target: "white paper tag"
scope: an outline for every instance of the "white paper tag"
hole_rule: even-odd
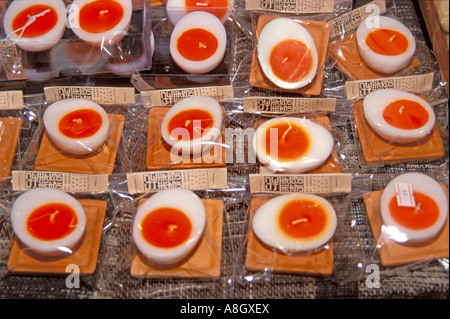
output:
[[[398,206],[409,207],[415,207],[416,205],[415,201],[411,184],[403,183],[396,183],[395,185],[397,201]]]

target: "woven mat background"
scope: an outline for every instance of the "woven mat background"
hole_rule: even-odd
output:
[[[448,298],[449,293],[448,260],[434,260],[402,267],[384,268],[380,266],[380,288],[368,288],[365,281],[366,277],[363,266],[369,264],[380,264],[363,202],[359,196],[334,199],[348,209],[340,222],[352,228],[342,229],[336,236],[335,270],[337,274],[327,277],[276,274],[271,272],[253,273],[245,270],[245,245],[248,228],[249,197],[245,176],[258,171],[258,166],[249,164],[237,165],[229,164],[229,180],[232,190],[199,192],[200,197],[222,199],[224,203],[221,275],[218,280],[173,279],[145,280],[132,278],[129,267],[132,254],[131,229],[134,207],[129,197],[118,192],[93,196],[108,202],[108,211],[98,259],[98,266],[94,275],[81,277],[81,288],[67,288],[64,277],[17,275],[10,274],[7,269],[11,235],[6,216],[0,214],[0,298],[47,298],[51,299],[94,298],[134,299],[145,298],[219,299],[224,298],[247,299],[251,298],[276,299],[345,298]],[[354,172],[355,168],[362,174],[374,174],[371,180],[373,187],[381,189],[394,175],[408,171],[419,171],[433,175],[442,175],[448,187],[448,142],[445,159],[426,163],[409,163],[373,168],[358,166],[358,149],[352,123],[348,120],[342,121],[337,115],[335,128],[342,137],[341,153],[346,155],[342,171]],[[120,162],[116,171],[141,170],[144,164],[146,119],[134,119],[133,131],[124,132],[123,147],[132,149],[132,153],[141,155],[133,158],[133,163]],[[244,71],[254,43],[235,25],[233,51],[235,64],[230,66],[236,88],[245,88],[247,79]],[[412,1],[395,1],[396,14],[413,32],[419,41],[427,42],[422,23]],[[232,113],[228,118],[227,127],[245,127],[255,119],[255,115]],[[345,79],[339,71],[331,69],[326,72],[324,87],[344,85]],[[438,121],[445,130],[448,139],[448,107],[445,103],[438,115]],[[435,64],[422,65],[417,75],[435,69]],[[30,129],[24,137],[22,144],[27,145],[36,132]],[[353,4],[354,9],[368,2],[356,0]],[[263,91],[252,90],[249,94],[271,94]],[[144,110],[136,107],[132,113],[141,114]],[[130,116],[128,110],[114,110]],[[1,198],[9,198],[10,194],[5,191]],[[25,153],[28,147],[24,146],[18,151]]]

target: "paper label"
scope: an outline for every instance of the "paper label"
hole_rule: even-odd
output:
[[[22,80],[26,79],[23,71],[22,64],[21,60],[19,56],[17,47],[11,41],[7,40],[2,40],[0,43],[0,59],[5,73],[8,80]]]
[[[420,93],[432,90],[432,88],[434,73],[429,74],[401,77],[395,77],[376,79],[371,80],[349,81],[345,83],[347,99],[351,100],[355,100],[363,98],[372,92],[383,89],[396,89],[406,91],[413,93]]]
[[[95,175],[89,174],[81,174],[61,172],[29,171],[12,171],[12,185],[14,191],[24,191],[40,187],[57,189],[68,192],[104,192],[108,190],[108,175],[106,174]]]
[[[412,188],[411,184],[403,183],[396,183],[395,185],[397,201],[398,206],[410,207],[414,207],[416,206]]]
[[[352,192],[351,191],[352,174],[295,174],[291,175],[285,174],[250,174],[250,193],[290,193],[299,192],[317,194],[346,193]]]
[[[244,112],[269,113],[300,113],[323,112],[334,112],[336,104],[336,98],[294,98],[272,97],[244,97],[243,102]]]
[[[147,91],[141,93],[143,99],[148,101],[150,106],[171,106],[180,100],[184,98],[195,96],[206,96],[214,98],[219,102],[223,102],[225,98],[232,98],[234,95],[232,86],[214,86],[210,87],[204,87],[184,88],[178,89],[156,90]]]
[[[314,13],[329,12],[333,12],[334,6],[334,0],[245,0],[245,10],[259,10],[277,12],[302,13]]]
[[[74,98],[80,98],[89,100],[99,104],[111,105],[114,104],[135,104],[135,93],[134,88],[124,87],[97,87],[65,86],[56,86],[54,87],[45,87],[44,91],[47,102],[54,102],[60,100]]]
[[[193,190],[218,189],[227,188],[227,172],[226,168],[215,168],[211,169],[174,170],[131,173],[127,174],[128,192],[132,194],[155,192],[166,189],[180,188]]]
[[[373,14],[382,14],[386,12],[386,7],[385,0],[375,0],[365,5],[340,16],[330,21],[332,26],[330,34],[330,39],[335,37],[349,32],[357,28],[364,19]]]
[[[19,109],[23,108],[24,102],[23,96],[23,92],[21,91],[1,91],[0,94],[0,109]]]

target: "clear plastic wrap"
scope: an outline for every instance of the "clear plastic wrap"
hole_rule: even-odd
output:
[[[2,65],[1,80],[21,80],[41,81],[60,76],[107,74],[128,75],[150,69],[154,47],[151,34],[151,13],[150,0],[134,1],[126,0],[103,5],[105,9],[84,1],[41,1],[33,2],[20,0],[8,1],[1,1],[1,24],[0,33],[3,40],[2,49]]]

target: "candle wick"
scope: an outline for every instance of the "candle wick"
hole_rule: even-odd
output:
[[[289,126],[289,128],[284,132],[282,136],[282,140],[284,140],[287,134],[291,129],[291,126]]]
[[[49,13],[51,9],[47,9],[43,11],[42,12],[32,16],[28,15],[27,14],[28,20],[24,26],[15,30],[14,30],[6,36],[6,39],[10,40],[9,39],[11,36],[19,31],[21,31],[16,40],[12,41],[11,45],[15,44],[22,36],[28,26],[29,26],[36,21],[37,18],[45,16],[45,14]]]
[[[308,222],[308,219],[306,218],[302,218],[292,221],[292,225],[295,225],[302,222]]]
[[[186,120],[185,123],[185,127],[188,127],[191,122],[191,120]]]
[[[102,10],[99,12],[101,16],[102,15],[109,13],[109,10],[105,9],[106,10]]]
[[[80,118],[76,119],[73,119],[72,122],[78,123],[82,123],[82,119],[78,119]]]
[[[59,212],[59,210],[56,210],[55,212],[50,215],[50,222],[53,222],[56,216]]]
[[[204,6],[205,7],[209,5],[206,3],[196,2],[196,5],[199,6]]]
[[[390,43],[391,42],[395,39],[396,35],[397,34],[393,34],[389,39]]]
[[[403,104],[399,109],[399,113],[402,114],[403,114],[403,111],[405,107]]]
[[[282,61],[281,63],[284,64],[288,59],[288,57],[285,57]]]
[[[168,229],[171,231],[173,231],[177,229],[179,227],[176,225],[168,225]]]
[[[415,209],[415,213],[419,213],[421,209],[421,202],[420,202],[416,205]]]
[[[207,48],[207,47],[204,43],[200,42],[199,43],[199,48]]]

